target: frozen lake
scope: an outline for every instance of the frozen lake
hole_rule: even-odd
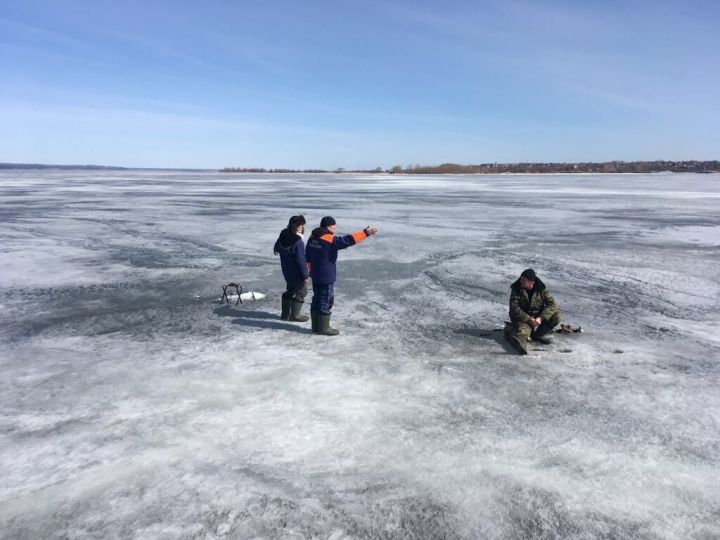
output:
[[[591,175],[422,177],[341,175],[224,175],[220,173],[5,171],[0,176],[0,534],[6,538],[311,538],[716,538],[720,536],[720,334],[720,175]],[[379,235],[341,253],[333,325],[343,332],[336,338],[313,336],[308,326],[278,320],[283,282],[272,245],[291,214],[304,213],[310,230],[326,213],[334,216],[342,233],[375,224]],[[506,318],[509,286],[525,267],[533,267],[555,295],[568,323],[584,327],[585,334],[557,337],[555,346],[522,358],[511,353],[496,330]],[[236,280],[269,296],[265,301],[220,307],[220,283]]]

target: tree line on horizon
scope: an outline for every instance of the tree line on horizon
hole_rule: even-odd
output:
[[[339,168],[333,170],[315,169],[296,169],[278,168],[274,169],[230,167],[221,169],[220,172],[229,173],[374,173],[397,174],[487,174],[520,173],[538,174],[547,173],[635,173],[680,172],[705,173],[720,172],[720,161],[673,161],[660,160],[656,161],[630,161],[590,162],[570,163],[556,162],[498,163],[489,163],[473,165],[465,165],[453,163],[446,163],[439,165],[410,165],[404,168],[398,164],[386,170],[381,168],[348,170]]]

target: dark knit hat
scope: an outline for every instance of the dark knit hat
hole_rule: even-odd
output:
[[[292,216],[289,221],[288,226],[288,228],[293,228],[301,225],[305,225],[306,221],[303,215],[299,215],[295,216]]]
[[[536,274],[534,270],[530,268],[525,270],[521,273],[521,276],[532,281],[536,281]]]
[[[328,227],[334,225],[336,225],[336,222],[334,218],[330,216],[326,216],[321,219],[320,226],[322,228]]]

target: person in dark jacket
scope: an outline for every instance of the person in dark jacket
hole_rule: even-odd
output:
[[[351,234],[343,236],[334,236],[336,222],[330,215],[322,218],[319,228],[313,230],[306,247],[306,257],[312,280],[313,290],[313,297],[311,305],[312,331],[324,335],[336,335],[340,332],[330,326],[331,313],[334,302],[334,285],[336,281],[337,273],[336,263],[339,250],[348,248],[359,243],[369,236],[376,234],[377,230],[375,227],[369,227]]]
[[[282,230],[274,246],[274,255],[280,255],[282,272],[286,282],[286,291],[282,294],[281,319],[296,322],[308,322],[308,317],[300,314],[307,291],[307,282],[309,275],[305,257],[305,247],[302,237],[306,221],[303,215],[291,217],[287,227]]]
[[[514,330],[505,334],[506,338],[515,349],[521,354],[527,354],[527,342],[533,340],[546,344],[552,343],[552,339],[549,334],[553,328],[559,324],[562,319],[557,303],[542,281],[537,276],[533,269],[526,269],[512,285],[509,306],[509,314]]]

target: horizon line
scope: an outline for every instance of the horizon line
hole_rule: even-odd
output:
[[[685,159],[681,160],[663,159],[655,159],[653,160],[618,160],[596,161],[514,161],[501,162],[497,161],[489,161],[481,163],[471,163],[463,164],[455,162],[444,162],[432,165],[410,164],[404,167],[398,164],[385,168],[378,167],[364,168],[354,168],[336,167],[331,169],[315,167],[294,168],[290,167],[230,166],[218,167],[174,167],[156,166],[150,167],[69,163],[69,164],[26,163],[20,162],[0,162],[0,170],[64,169],[71,170],[126,170],[169,171],[194,171],[198,172],[244,170],[250,172],[263,170],[268,172],[277,171],[300,172],[318,172],[337,173],[344,172],[348,173],[357,172],[387,172],[398,167],[402,170],[411,170],[417,168],[438,168],[444,166],[469,167],[494,166],[545,165],[586,165],[631,164],[670,163],[676,164],[693,163],[717,163],[720,159]]]

